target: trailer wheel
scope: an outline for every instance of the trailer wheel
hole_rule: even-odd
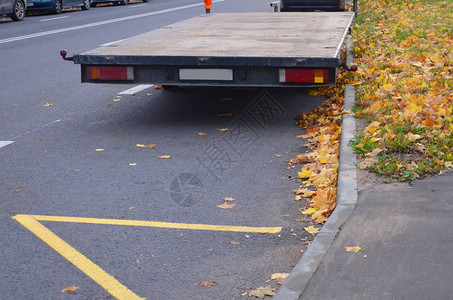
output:
[[[15,21],[22,21],[25,15],[25,6],[24,2],[21,1],[23,0],[16,0],[13,7],[13,12],[11,16],[12,20]]]

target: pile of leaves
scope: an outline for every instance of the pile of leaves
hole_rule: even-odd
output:
[[[306,129],[307,133],[298,137],[304,138],[307,143],[303,146],[310,150],[306,153],[298,155],[288,162],[292,164],[304,164],[298,175],[303,185],[299,189],[294,191],[296,195],[296,200],[308,199],[309,205],[305,207],[301,213],[305,215],[311,215],[312,219],[318,223],[324,223],[334,210],[336,205],[337,175],[339,163],[339,152],[341,132],[341,123],[343,111],[343,104],[344,80],[341,76],[335,87],[325,87],[310,91],[310,95],[317,96],[324,96],[326,99],[316,110],[298,115],[297,119],[299,126]]]
[[[405,0],[359,0],[359,14],[353,29],[354,56],[359,68],[358,72],[346,76],[346,80],[355,85],[357,104],[353,113],[364,120],[361,132],[356,135],[352,145],[358,156],[364,158],[359,167],[386,176],[387,180],[412,180],[441,172],[442,169],[453,167],[453,78],[453,1]]]

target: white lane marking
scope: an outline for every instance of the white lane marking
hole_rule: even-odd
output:
[[[137,86],[119,93],[119,95],[133,95],[139,92],[154,86],[155,85],[139,85]]]
[[[0,141],[0,148],[4,147],[15,142],[11,141]]]
[[[126,39],[123,39],[119,40],[103,44],[99,45],[102,47],[111,45],[125,40]]]
[[[68,18],[68,16],[60,16],[62,17],[58,17],[46,19],[40,20],[42,22],[51,21],[61,19]]]
[[[58,122],[62,121],[59,119],[60,120],[56,120],[47,124],[41,126],[32,130],[26,132],[17,136],[16,136],[11,139],[15,139],[31,133],[46,127]]]
[[[65,32],[83,29],[98,26],[119,22],[150,16],[172,12],[185,9],[204,5],[204,3],[199,3],[195,4],[187,5],[173,8],[165,9],[157,11],[130,16],[112,19],[93,23],[76,26],[65,28],[58,29],[47,31],[26,35],[9,38],[0,40],[0,44],[6,43],[39,37],[49,35]],[[226,1],[228,0],[217,0],[212,3],[217,3]]]

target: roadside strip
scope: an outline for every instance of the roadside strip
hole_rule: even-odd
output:
[[[275,234],[281,231],[282,227],[256,227],[238,226],[216,225],[178,223],[130,220],[89,218],[75,217],[32,215],[17,214],[18,215],[11,217],[29,230],[88,276],[102,287],[114,297],[118,299],[125,299],[129,300],[142,299],[147,299],[138,296],[78,251],[39,222],[41,221],[92,224],[148,227],[161,228],[214,231],[261,233]]]

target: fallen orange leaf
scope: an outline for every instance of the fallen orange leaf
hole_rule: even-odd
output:
[[[229,203],[225,203],[221,205],[217,205],[216,207],[223,209],[231,209],[238,203],[227,204]]]
[[[207,287],[217,286],[218,284],[218,282],[214,281],[200,281],[200,286]]]
[[[70,293],[74,293],[80,288],[78,287],[73,285],[69,285],[71,286],[66,287],[61,290],[61,293],[70,292]]]
[[[156,158],[163,159],[169,159],[172,157],[169,155],[161,155],[163,156],[159,156]]]

